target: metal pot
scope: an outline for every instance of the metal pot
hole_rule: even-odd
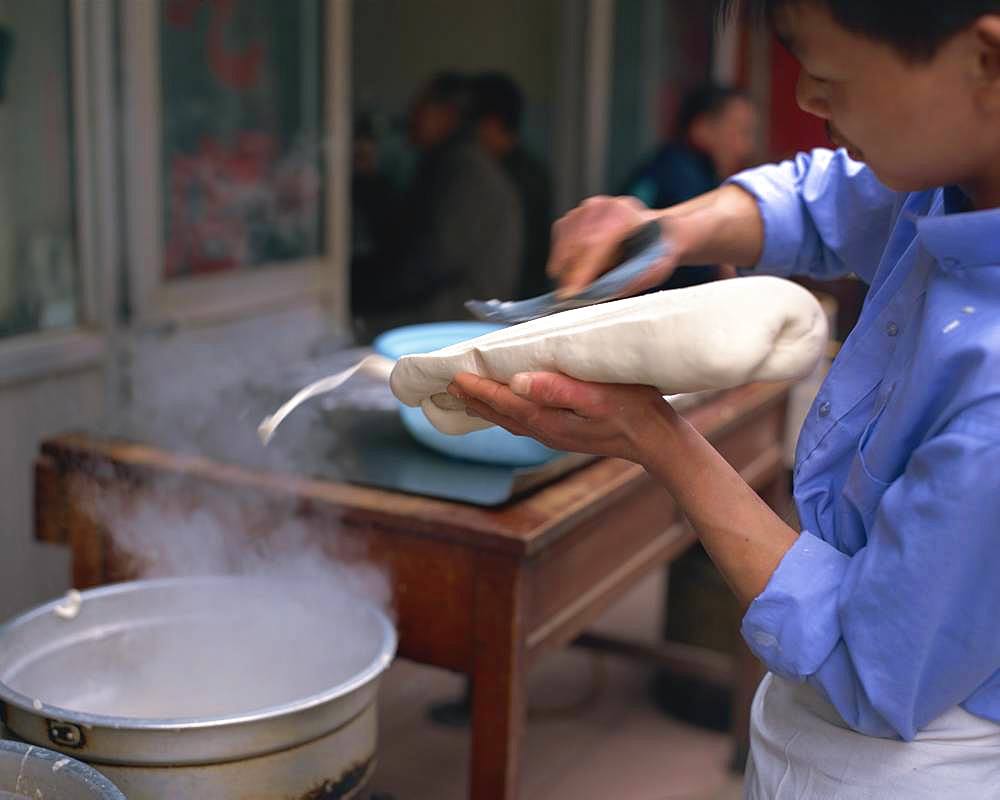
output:
[[[11,798],[29,800],[126,800],[125,796],[105,777],[95,770],[76,760],[44,748],[18,742],[0,740],[0,800]]]
[[[198,578],[131,582],[84,592],[78,610],[53,602],[22,615],[0,628],[0,705],[6,726],[17,737],[87,761],[109,777],[132,800],[205,797],[221,800],[244,798],[343,798],[354,797],[369,778],[375,764],[377,680],[395,655],[396,633],[387,618],[374,608],[318,583],[250,578]]]

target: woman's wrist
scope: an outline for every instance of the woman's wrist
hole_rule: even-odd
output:
[[[737,185],[727,185],[690,201],[656,212],[656,217],[664,231],[664,237],[673,243],[676,263],[681,265],[713,263],[724,263],[750,267],[759,260],[764,234],[763,223],[756,198]]]
[[[656,212],[656,220],[660,226],[664,240],[670,243],[672,260],[679,266],[699,264],[704,253],[711,250],[714,241],[713,232],[714,223],[711,196],[707,194],[702,202],[695,201]]]
[[[686,423],[664,397],[657,396],[647,410],[631,428],[628,437],[633,450],[632,460],[650,472],[656,471],[657,464],[670,455],[677,441],[677,427]]]

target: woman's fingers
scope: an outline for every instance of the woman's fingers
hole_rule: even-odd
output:
[[[650,212],[636,198],[599,196],[589,198],[556,222],[552,232],[552,250],[546,269],[549,276],[558,281],[560,294],[566,297],[576,294],[613,266],[622,241],[628,234],[648,220]]]
[[[586,423],[587,419],[561,403],[580,403],[582,407],[597,404],[588,396],[593,388],[574,380],[550,373],[532,373],[528,379],[527,396],[519,396],[507,386],[469,373],[456,376],[448,391],[461,399],[473,413],[518,434],[550,440],[554,438],[574,437],[580,423]]]
[[[558,295],[562,298],[573,297],[614,266],[614,257],[620,246],[620,240],[616,238],[596,242],[588,247],[581,248],[574,253],[574,258],[560,271]]]
[[[484,402],[470,398],[465,399],[467,411],[471,416],[484,419],[507,430],[516,435],[535,438],[532,432],[527,429],[516,420],[500,413]]]
[[[552,243],[548,261],[546,265],[546,274],[553,279],[559,279],[564,272],[572,262],[579,247],[579,243],[570,233],[569,228],[572,224],[572,220],[568,217],[563,217],[556,221],[553,226],[551,235]]]
[[[556,221],[552,227],[552,247],[546,269],[547,274],[554,279],[560,278],[576,261],[581,252],[591,245],[595,235],[600,235],[599,224],[607,204],[614,201],[612,197],[596,196],[587,199]]]
[[[468,413],[493,423],[516,435],[527,436],[537,440],[555,449],[586,452],[597,452],[606,437],[603,432],[592,427],[590,422],[568,410],[536,406],[529,412],[528,421],[506,415],[487,403],[467,396],[465,400]]]
[[[657,388],[643,386],[625,386],[583,382],[558,373],[536,372],[514,375],[509,386],[471,373],[457,374],[448,388],[449,393],[463,402],[468,412],[520,435],[530,436],[556,449],[615,456],[637,461],[637,443],[650,437],[639,433],[653,424],[664,401]]]
[[[454,384],[459,394],[479,400],[492,406],[501,413],[529,423],[533,412],[540,408],[568,410],[581,417],[589,418],[602,415],[607,406],[600,385],[580,381],[558,373],[536,372],[515,374],[508,386],[470,373],[455,375]]]
[[[448,388],[449,393],[463,400],[471,409],[491,421],[495,420],[483,413],[482,405],[487,407],[498,414],[515,421],[521,426],[530,425],[540,408],[537,404],[516,395],[506,385],[469,373],[463,373],[455,376],[453,382]]]
[[[591,418],[602,416],[607,412],[607,403],[600,385],[576,380],[563,374],[542,372],[520,373],[512,377],[509,387],[513,394],[545,407],[570,410],[580,417]]]

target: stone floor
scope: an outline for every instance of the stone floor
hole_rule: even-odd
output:
[[[687,725],[663,715],[649,700],[650,669],[642,665],[571,649],[551,655],[532,673],[529,689],[529,720],[523,767],[521,800],[740,800],[740,779],[726,769],[731,752],[729,737]],[[370,789],[398,800],[459,800],[465,798],[469,749],[467,731],[441,727],[427,720],[429,703],[461,694],[463,679],[445,672],[401,661],[389,671],[380,693],[381,719],[380,766]],[[656,637],[662,579],[654,575],[607,613],[596,627],[629,636]]]

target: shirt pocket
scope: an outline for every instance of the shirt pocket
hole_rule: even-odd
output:
[[[907,454],[904,444],[906,437],[903,409],[892,402],[897,385],[893,383],[882,392],[876,403],[874,412],[862,432],[857,445],[857,457],[861,467],[870,479],[884,485],[890,484],[902,474],[907,460]]]
[[[866,530],[870,529],[879,504],[884,494],[895,478],[893,450],[890,442],[891,436],[883,423],[886,419],[892,392],[891,388],[878,404],[875,411],[862,432],[847,477],[844,488],[845,498],[854,506],[861,518]]]

